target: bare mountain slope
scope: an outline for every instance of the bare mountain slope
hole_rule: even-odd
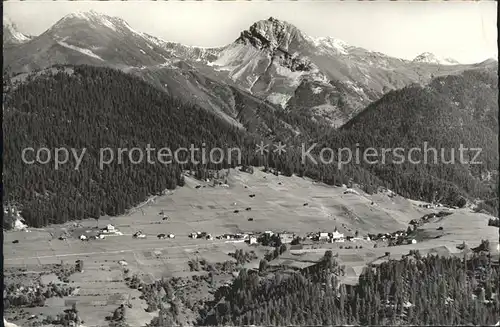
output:
[[[9,64],[14,72],[23,72],[46,68],[54,64],[85,64],[122,67],[135,66],[155,65],[166,62],[170,55],[158,45],[155,39],[134,30],[122,19],[103,15],[90,10],[90,12],[71,14],[64,17],[44,33],[28,42],[7,50],[4,54],[4,58]]]

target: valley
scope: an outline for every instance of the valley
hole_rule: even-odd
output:
[[[239,233],[254,234],[272,231],[276,233],[289,232],[303,237],[310,233],[338,231],[353,238],[355,230],[361,235],[393,232],[406,229],[410,221],[440,210],[423,208],[420,203],[397,196],[392,196],[390,191],[369,195],[360,190],[346,194],[347,187],[333,187],[295,176],[287,177],[263,172],[257,167],[252,175],[233,168],[229,174],[229,188],[216,187],[188,176],[184,187],[155,198],[127,215],[74,222],[37,229],[5,233],[4,261],[8,280],[20,274],[26,277],[41,274],[42,279],[50,277],[52,264],[71,265],[78,260],[82,260],[84,269],[69,276],[68,285],[79,289],[76,293],[57,299],[47,298],[45,307],[26,308],[23,315],[26,319],[33,315],[44,317],[58,314],[70,303],[77,303],[80,317],[86,326],[105,325],[106,317],[131,297],[132,308],[127,310],[127,322],[131,325],[146,325],[154,316],[154,312],[146,313],[147,304],[140,298],[140,291],[127,287],[125,278],[136,274],[146,284],[164,278],[193,280],[196,275],[205,276],[207,271],[191,271],[189,264],[192,260],[205,261],[212,266],[234,260],[229,254],[241,249],[246,252],[254,251],[256,258],[242,265],[247,269],[259,269],[259,262],[272,247],[248,244],[248,240],[193,239],[188,236],[194,232],[202,231],[214,236]],[[462,257],[464,253],[456,247],[464,242],[471,248],[478,246],[481,240],[477,236],[489,241],[493,249],[492,255],[498,257],[496,228],[487,226],[488,215],[473,212],[469,209],[454,209],[449,216],[418,228],[421,233],[443,227],[444,235],[437,239],[419,239],[417,244],[390,246],[385,243],[359,239],[339,243],[303,242],[299,249],[288,244],[288,250],[269,262],[269,266],[303,268],[320,261],[327,249],[338,253],[338,261],[348,271],[341,281],[355,285],[365,265],[387,259],[386,252],[390,252],[390,259],[398,259],[415,249],[424,254],[437,254],[447,257]],[[79,236],[94,231],[97,225],[101,228],[109,224],[113,225],[123,235],[106,235],[105,239],[80,240]],[[235,276],[221,272],[217,275],[221,284],[232,281]],[[174,239],[157,239],[158,233],[175,234]],[[185,319],[195,319],[197,313],[186,308]],[[146,239],[133,239],[132,234],[140,230],[146,235]],[[16,311],[8,311],[6,317],[11,322]],[[62,235],[68,235],[65,240],[57,239]],[[210,298],[210,292],[199,296]],[[251,211],[242,210],[251,206]],[[19,323],[26,320],[14,320]]]

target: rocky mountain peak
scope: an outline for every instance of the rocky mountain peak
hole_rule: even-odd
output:
[[[290,51],[295,47],[300,45],[306,38],[300,30],[293,25],[285,21],[282,21],[271,17],[265,20],[258,21],[251,25],[248,30],[243,31],[236,42],[248,44],[249,43],[259,49],[269,48],[274,49],[278,48],[285,51]]]

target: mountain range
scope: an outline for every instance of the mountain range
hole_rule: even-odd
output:
[[[351,45],[331,37],[314,38],[306,35],[290,23],[273,18],[259,21],[240,33],[231,44],[217,48],[192,47],[167,41],[135,30],[122,19],[91,11],[66,15],[38,37],[28,37],[17,31],[14,24],[4,22],[4,43],[11,44],[4,50],[4,61],[14,73],[28,72],[47,68],[55,64],[85,64],[117,68],[136,75],[170,94],[175,94],[223,117],[236,125],[243,126],[248,122],[242,120],[236,105],[236,94],[251,101],[279,107],[288,111],[306,112],[314,120],[338,127],[350,120],[364,108],[387,92],[415,83],[426,84],[434,77],[459,73],[465,70],[478,69],[497,64],[494,60],[472,65],[461,65],[450,59],[439,59],[430,53],[424,53],[411,61],[396,58]]]

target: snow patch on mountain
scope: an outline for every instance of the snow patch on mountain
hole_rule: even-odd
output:
[[[341,40],[330,37],[319,37],[317,38],[309,38],[312,43],[315,47],[319,48],[321,52],[325,53],[326,52],[331,52],[331,50],[333,50],[338,54],[347,55],[348,53],[349,44]]]
[[[279,93],[270,93],[272,94],[268,95],[266,99],[270,102],[276,105],[280,105],[282,108],[286,108],[286,106],[288,102],[291,97],[291,95]]]
[[[10,34],[11,40],[9,41],[13,41],[17,43],[23,43],[29,41],[31,38],[22,33],[18,30],[16,25],[8,16],[4,16],[3,25],[3,30],[4,35],[6,34]]]
[[[99,56],[92,52],[91,50],[78,47],[64,42],[64,40],[57,41],[58,44],[65,47],[75,51],[77,51],[83,54],[97,59],[103,61],[103,59]]]
[[[248,87],[247,92],[248,90],[251,94],[252,93],[252,89],[255,84],[259,79],[259,76],[255,76],[251,75],[253,76],[247,76],[247,81],[250,86]]]
[[[321,87],[317,86],[313,86],[312,85],[311,90],[313,93],[314,94],[319,94],[324,90]]]

